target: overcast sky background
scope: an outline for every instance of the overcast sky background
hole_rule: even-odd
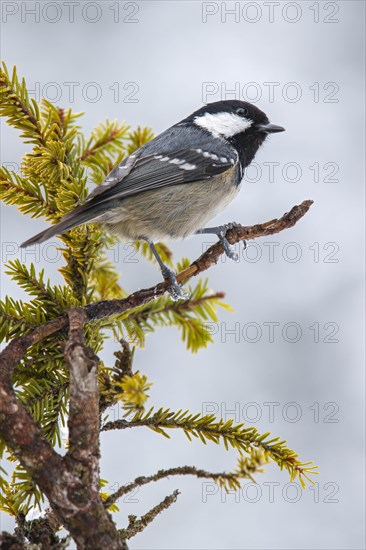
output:
[[[147,338],[146,348],[136,352],[135,366],[153,382],[150,404],[205,413],[205,403],[212,403],[218,415],[255,424],[260,431],[282,436],[303,460],[314,460],[321,468],[316,487],[301,493],[289,485],[288,475],[272,465],[239,495],[225,495],[193,478],[172,478],[144,488],[120,503],[119,525],[124,527],[128,514],[141,515],[176,488],[182,490],[177,503],[129,543],[132,549],[364,549],[364,299],[364,19],[364,2],[153,2],[76,2],[73,15],[67,2],[2,2],[2,58],[26,77],[28,87],[63,106],[86,112],[81,124],[87,133],[105,117],[151,126],[157,134],[208,101],[235,97],[255,101],[274,123],[285,126],[287,132],[270,137],[255,159],[260,168],[249,170],[249,180],[236,200],[215,222],[237,221],[247,225],[278,217],[306,198],[315,200],[310,212],[293,229],[251,245],[238,263],[223,261],[208,273],[211,289],[224,291],[235,313],[221,312],[214,345],[192,357],[186,350],[176,330],[164,329]],[[146,429],[102,434],[102,477],[108,479],[111,490],[137,476],[150,474],[164,467],[191,464],[214,471],[234,468],[237,455],[210,444],[190,443],[178,432],[169,441]],[[34,258],[10,251],[11,243],[18,244],[46,226],[42,220],[29,220],[13,208],[1,206],[2,262],[19,256],[29,264]],[[124,286],[130,290],[151,285],[160,279],[157,268],[144,262],[125,263],[121,257],[118,265]],[[2,162],[18,163],[25,150],[15,130],[2,126]],[[204,236],[172,244],[175,256],[197,257],[210,239]],[[2,278],[2,295],[24,296],[6,276]],[[52,281],[60,281],[57,264],[49,262],[44,266]],[[110,364],[118,345],[111,341],[101,356]],[[294,338],[293,326],[302,328],[298,343],[289,343],[281,334],[288,326],[288,339]],[[273,343],[269,342],[267,323],[278,322]],[[11,529],[11,520],[3,515],[0,528]],[[268,163],[279,163],[271,179]],[[313,341],[315,328],[319,326],[319,342]]]

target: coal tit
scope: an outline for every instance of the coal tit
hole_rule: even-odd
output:
[[[192,234],[212,233],[218,236],[228,256],[236,259],[224,235],[231,224],[218,227],[204,228],[205,224],[228,205],[238,193],[245,169],[252,161],[258,149],[270,133],[283,132],[284,128],[270,123],[266,115],[253,104],[236,100],[228,100],[207,104],[145,144],[114,168],[104,181],[93,190],[82,204],[63,217],[60,222],[23,243],[22,247],[41,242],[85,223],[101,223],[110,231],[128,240],[144,240],[148,242],[165,278],[171,283],[170,290],[173,299],[186,298],[172,271],[161,260],[154,245],[154,241],[184,238]]]

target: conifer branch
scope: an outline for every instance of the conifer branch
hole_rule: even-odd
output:
[[[106,547],[113,549],[123,548],[118,533],[110,517],[106,511],[99,493],[99,476],[98,471],[99,449],[99,415],[98,406],[99,394],[96,383],[97,371],[96,358],[90,355],[84,344],[83,327],[83,313],[79,310],[70,310],[70,335],[65,354],[71,373],[71,387],[70,414],[76,426],[70,426],[70,450],[65,459],[58,455],[44,437],[40,428],[16,397],[12,384],[12,372],[25,353],[28,347],[34,344],[41,335],[47,336],[45,324],[32,333],[12,341],[0,355],[0,434],[7,445],[48,499],[54,511],[73,537],[79,548]],[[87,425],[87,430],[77,424],[76,412],[82,415]],[[79,411],[75,398],[80,399],[86,411]],[[86,399],[92,395],[92,403]]]
[[[42,433],[36,422],[26,411],[24,407],[16,397],[12,383],[12,372],[16,365],[37,336],[34,333],[12,341],[3,351],[0,355],[0,434],[10,449],[31,475],[34,482],[38,484],[47,495],[52,495],[55,471],[62,472],[62,459],[52,448],[44,438]]]
[[[120,152],[123,138],[125,138],[129,127],[125,125],[120,126],[116,120],[112,122],[108,121],[106,123],[98,126],[93,132],[80,157],[80,161],[85,161],[91,157],[95,156],[102,152],[109,146],[110,152]]]
[[[133,352],[124,341],[114,368],[98,364],[97,354],[102,348],[107,328],[119,337],[126,334],[142,347],[145,335],[157,327],[174,326],[180,330],[188,349],[195,351],[210,342],[210,335],[202,336],[202,324],[207,318],[217,322],[216,306],[229,307],[221,302],[222,293],[210,293],[206,282],[200,281],[190,289],[191,299],[174,304],[166,294],[168,281],[128,295],[119,284],[119,275],[106,256],[106,250],[115,241],[94,224],[76,228],[60,237],[65,265],[59,269],[65,284],[53,286],[32,264],[29,269],[18,261],[9,262],[7,274],[32,297],[27,301],[6,297],[0,304],[0,340],[10,342],[0,355],[0,454],[7,451],[9,460],[17,463],[9,483],[5,475],[0,480],[2,493],[0,507],[19,521],[14,537],[4,534],[0,543],[17,548],[23,548],[27,538],[34,536],[34,543],[62,549],[67,541],[57,542],[55,529],[62,524],[73,538],[78,548],[127,548],[126,540],[142,530],[162,511],[175,501],[178,493],[173,493],[139,519],[131,516],[128,527],[118,532],[102,501],[109,498],[101,491],[98,468],[101,413],[114,403],[121,402],[127,420],[106,424],[103,429],[146,426],[167,438],[169,429],[180,429],[188,436],[238,449],[240,456],[237,468],[232,472],[217,474],[189,467],[161,470],[153,476],[137,479],[120,491],[172,475],[189,474],[212,479],[225,488],[239,488],[241,478],[249,478],[271,459],[302,482],[315,471],[313,465],[299,462],[298,455],[277,438],[269,440],[269,433],[260,435],[256,429],[223,421],[211,416],[192,415],[188,411],[150,410],[146,413],[144,408],[150,384],[145,376],[132,369]],[[19,79],[15,67],[10,75],[4,64],[0,71],[0,112],[33,148],[23,156],[21,175],[2,167],[0,174],[0,199],[30,216],[44,216],[53,223],[76,206],[87,194],[87,176],[98,184],[117,163],[154,137],[151,129],[139,127],[131,133],[127,124],[115,121],[98,124],[87,140],[75,121],[80,115],[67,108],[60,108],[43,99],[38,103],[29,97],[24,79]],[[251,227],[235,226],[225,235],[231,244],[277,233],[294,225],[310,208],[312,201],[305,201],[279,219]],[[182,283],[212,267],[224,251],[221,243],[216,243],[191,264],[185,259],[176,267],[178,281]],[[51,526],[43,520],[23,521],[27,511],[42,504],[46,496],[56,520]],[[64,423],[69,403],[69,447],[65,457],[55,451],[57,444],[61,446],[60,425]],[[164,243],[157,243],[164,261],[172,266],[172,253]],[[154,261],[146,243],[138,242],[134,245],[144,258]]]
[[[42,188],[39,184],[39,181],[35,182],[30,179],[23,178],[13,171],[9,170],[3,165],[0,169],[0,199],[6,204],[13,205],[18,205],[19,210],[25,214],[29,214],[33,217],[45,216],[50,219],[54,217],[56,212],[43,195]]]
[[[165,293],[170,285],[165,281],[152,287],[134,292],[124,299],[106,300],[88,304],[82,308],[86,315],[89,322],[108,318],[114,315],[120,315],[129,310],[136,308],[154,300]],[[226,236],[230,244],[253,239],[278,233],[295,225],[306,213],[313,203],[310,199],[294,207],[280,218],[265,223],[252,226],[244,226],[238,225],[228,231]],[[223,246],[218,242],[209,248],[187,268],[177,274],[177,282],[184,283],[192,277],[200,274],[216,264],[219,258],[224,252]],[[67,314],[46,323],[33,331],[32,343],[38,343],[44,338],[61,330],[67,328],[68,324]]]
[[[177,476],[192,475],[198,478],[207,479],[211,479],[216,482],[221,486],[232,489],[240,487],[239,477],[250,477],[249,471],[246,475],[239,476],[238,472],[223,472],[215,473],[200,469],[194,466],[181,466],[160,470],[155,474],[148,476],[141,476],[137,478],[132,482],[121,487],[104,501],[104,506],[107,508],[116,502],[121,497],[137,488],[145,485],[154,482],[173,476]],[[251,475],[257,470],[254,466],[251,470]]]
[[[132,154],[134,151],[140,147],[154,138],[154,134],[151,128],[138,126],[134,131],[130,132],[129,137],[129,142],[127,147],[127,151],[128,155]]]
[[[39,109],[34,99],[30,102],[24,78],[20,83],[17,75],[15,66],[11,78],[4,61],[0,70],[0,116],[7,116],[9,124],[23,132],[21,136],[27,138],[28,142],[45,144],[44,134],[39,119]]]
[[[213,342],[212,336],[204,329],[203,322],[209,320],[215,323],[218,322],[217,306],[231,310],[229,306],[222,301],[225,296],[223,292],[212,293],[207,286],[207,281],[199,280],[195,287],[189,287],[190,299],[185,301],[173,302],[169,296],[165,295],[127,312],[118,318],[116,326],[122,325],[122,332],[127,333],[130,340],[142,346],[145,341],[146,334],[151,333],[158,327],[164,327],[175,326],[179,330],[188,350],[194,353]]]
[[[168,438],[167,429],[181,429],[191,442],[192,436],[201,440],[204,445],[208,440],[216,444],[222,442],[227,450],[231,447],[237,450],[241,453],[245,452],[250,454],[254,448],[264,453],[268,457],[278,464],[281,469],[286,469],[289,473],[292,482],[297,476],[303,488],[305,485],[304,478],[313,483],[309,476],[317,473],[317,468],[309,462],[305,463],[301,462],[295,452],[287,447],[286,441],[281,441],[279,437],[269,439],[271,433],[260,434],[256,428],[252,426],[245,428],[243,423],[235,425],[232,419],[225,421],[216,419],[214,414],[202,416],[198,414],[194,415],[186,411],[175,412],[162,408],[155,412],[151,409],[145,413],[137,412],[131,420],[122,419],[106,423],[100,430],[105,431],[138,427],[147,427]]]
[[[140,311],[132,312],[127,319],[131,319],[139,321],[142,318],[148,318],[164,314],[171,313],[182,313],[194,310],[198,306],[203,303],[223,299],[226,295],[222,292],[218,292],[203,296],[197,299],[190,299],[185,301],[181,301],[175,302],[171,301],[162,305],[162,306],[157,308],[151,307],[147,307]]]

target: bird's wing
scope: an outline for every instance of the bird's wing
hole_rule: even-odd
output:
[[[85,200],[88,201],[99,195],[112,188],[122,181],[131,171],[137,161],[137,154],[133,154],[127,158],[122,161],[119,165],[112,170],[103,182],[93,189],[93,191],[89,194]]]
[[[62,226],[67,228],[99,218],[107,211],[119,205],[120,201],[128,197],[144,192],[172,185],[183,184],[196,181],[207,180],[236,166],[239,161],[239,157],[235,149],[221,140],[207,136],[206,132],[188,127],[182,132],[178,125],[167,130],[140,148],[114,168],[104,181],[92,191],[82,204],[64,216],[61,220]],[[192,145],[188,149],[186,146],[187,141]]]
[[[209,179],[233,167],[237,161],[237,155],[233,152],[229,155],[221,156],[198,149],[184,149],[164,154],[153,154],[131,157],[124,163],[115,168],[102,184],[97,187],[87,198],[85,203],[99,204],[111,199],[122,199],[146,191],[168,186]]]
[[[173,127],[142,147],[112,170],[105,180],[89,194],[84,203],[62,217],[59,223],[51,227],[25,242],[22,246],[43,242],[51,237],[65,232],[81,224],[100,219],[106,212],[119,205],[119,201],[139,193],[172,185],[183,184],[196,181],[207,180],[236,166],[239,162],[238,155],[235,149],[221,141],[209,138],[202,133],[193,132],[187,128],[188,137],[192,146],[191,148],[182,147],[182,134]],[[161,147],[161,139],[164,135],[164,147]]]

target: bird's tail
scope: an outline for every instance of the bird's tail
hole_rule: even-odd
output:
[[[25,248],[33,244],[41,243],[57,235],[60,235],[84,223],[89,222],[96,218],[98,215],[95,208],[91,207],[87,204],[78,208],[66,215],[56,224],[32,237],[28,240],[21,244],[21,248]]]

